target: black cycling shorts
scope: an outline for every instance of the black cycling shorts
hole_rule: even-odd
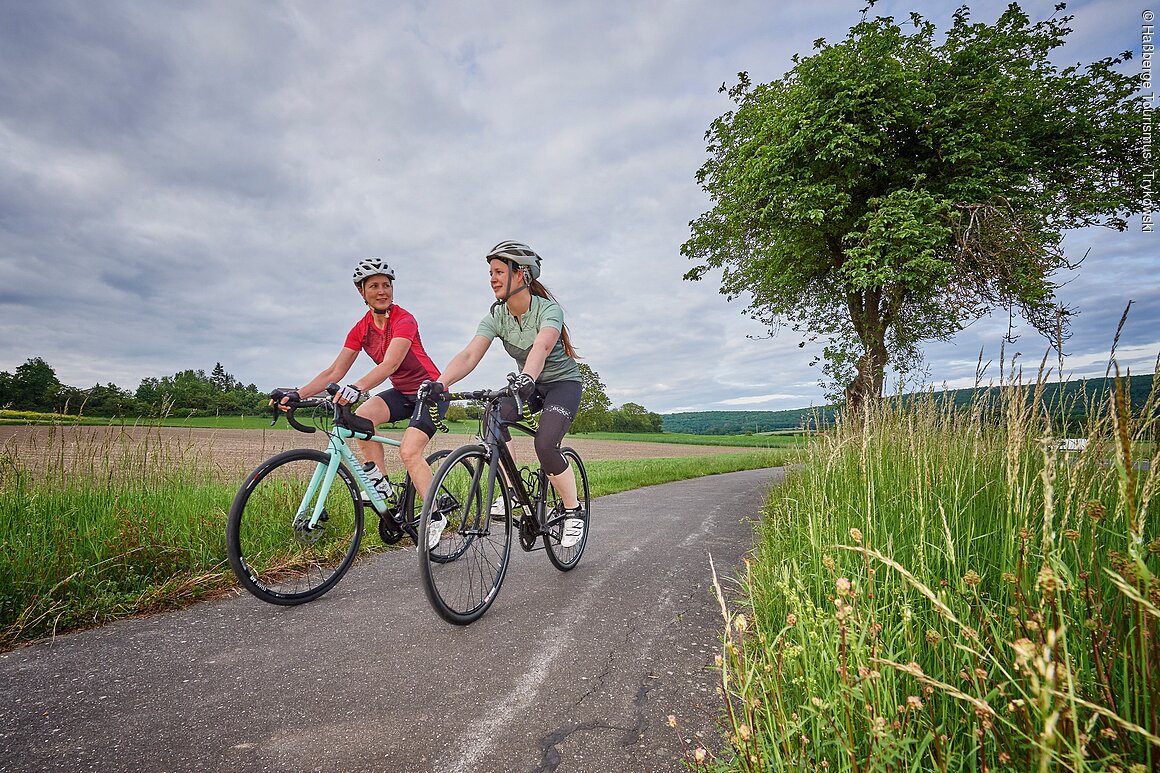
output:
[[[558,475],[568,469],[568,462],[560,452],[559,447],[579,408],[582,392],[582,384],[578,381],[559,381],[548,383],[536,383],[536,393],[528,401],[528,408],[534,413],[540,410],[539,426],[534,439],[534,447],[542,469],[552,475]],[[506,397],[501,403],[501,417],[506,421],[515,421],[519,418],[514,397]],[[505,426],[501,432],[505,441],[511,439],[509,430]]]
[[[410,418],[414,412],[415,405],[417,401],[415,394],[407,395],[394,388],[383,391],[374,396],[380,398],[385,402],[390,412],[389,422],[395,422]],[[410,421],[408,426],[422,430],[430,438],[436,434],[437,430],[428,412],[423,412],[418,419]],[[449,406],[449,402],[439,402],[437,405],[439,418],[443,418],[446,414]]]

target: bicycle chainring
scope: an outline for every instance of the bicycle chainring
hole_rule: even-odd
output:
[[[533,550],[537,540],[540,536],[540,532],[535,523],[535,517],[523,517],[518,520],[519,537],[520,545],[525,552]]]
[[[388,511],[388,514],[380,516],[378,520],[378,531],[380,538],[384,544],[392,545],[397,543],[405,536],[398,523],[395,522],[392,511]]]

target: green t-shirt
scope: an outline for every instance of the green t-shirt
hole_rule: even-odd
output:
[[[530,308],[518,321],[503,303],[482,320],[478,327],[476,334],[491,340],[499,337],[508,353],[516,360],[521,370],[524,366],[529,352],[540,330],[548,326],[562,332],[564,325],[563,311],[558,303],[547,298],[532,295]],[[546,383],[569,380],[580,381],[581,377],[578,365],[574,359],[566,354],[561,335],[549,354],[537,382]]]

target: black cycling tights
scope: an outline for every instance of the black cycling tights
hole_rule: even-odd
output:
[[[568,468],[568,462],[560,452],[559,447],[579,408],[583,384],[578,381],[560,381],[544,384],[536,383],[537,392],[528,402],[528,407],[534,413],[542,410],[534,443],[536,454],[542,470],[552,475],[559,475]],[[518,420],[515,399],[508,396],[501,404],[501,417],[506,421]],[[502,432],[505,441],[512,439],[506,426]]]

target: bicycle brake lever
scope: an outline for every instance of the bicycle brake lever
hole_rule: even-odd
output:
[[[270,426],[275,426],[277,422],[278,416],[281,411],[279,407],[279,404],[284,395],[281,389],[275,389],[271,395],[270,401],[272,413],[272,418]]]

